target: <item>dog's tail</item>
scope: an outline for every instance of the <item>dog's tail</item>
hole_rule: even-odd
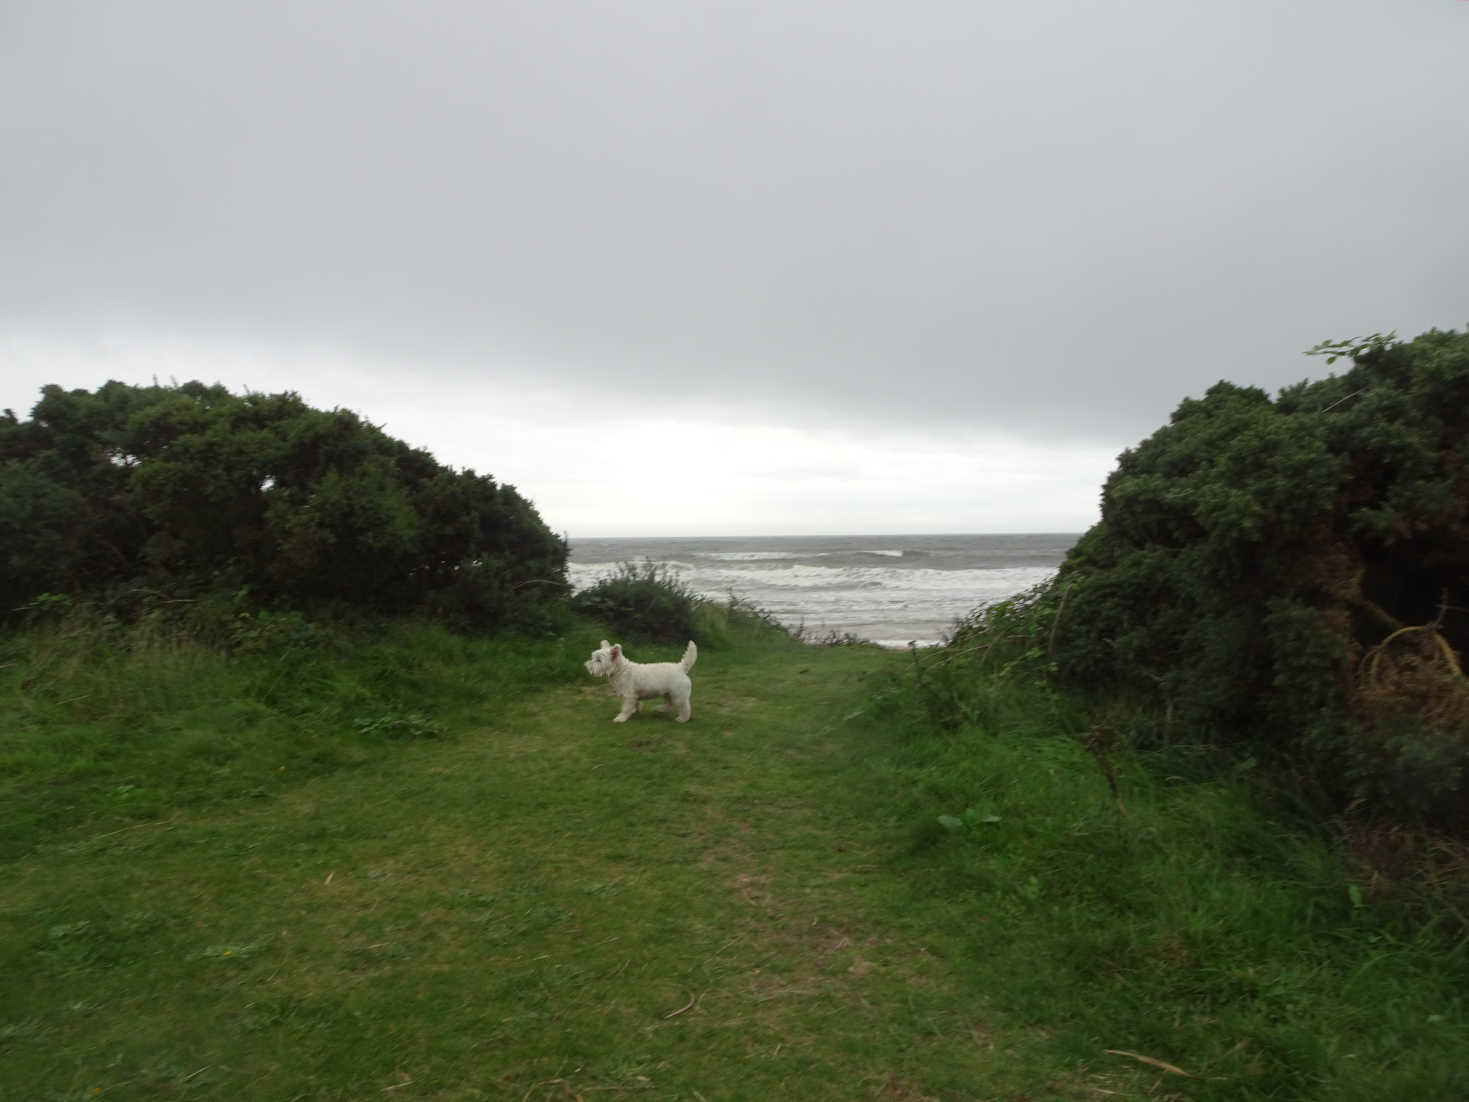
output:
[[[685,652],[679,664],[682,669],[686,672],[692,668],[697,658],[697,647],[693,641],[689,641]]]

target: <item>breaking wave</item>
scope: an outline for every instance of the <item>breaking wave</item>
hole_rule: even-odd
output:
[[[787,627],[804,629],[812,637],[849,634],[892,646],[936,644],[948,636],[957,621],[977,608],[1027,590],[1053,574],[1076,536],[1035,535],[1027,536],[942,536],[902,537],[900,541],[868,537],[813,538],[572,540],[569,576],[578,590],[615,573],[621,563],[651,562],[667,566],[691,591],[714,600],[734,595],[760,606]]]

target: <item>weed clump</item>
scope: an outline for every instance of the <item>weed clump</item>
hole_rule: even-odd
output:
[[[911,661],[880,694],[887,710],[901,713],[916,730],[932,729],[951,734],[970,727],[999,734],[1019,712],[1045,723],[1065,701],[1052,682],[1055,666],[1049,652],[1051,630],[1065,602],[1065,591],[1044,582],[1010,599],[979,607],[957,622],[944,647],[910,648]],[[1036,714],[1034,706],[1038,700],[1047,704],[1043,714]],[[1081,720],[1069,716],[1065,722],[1078,726]]]

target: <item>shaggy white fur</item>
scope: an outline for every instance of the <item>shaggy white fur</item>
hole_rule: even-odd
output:
[[[607,677],[613,690],[622,700],[622,707],[614,722],[624,722],[638,710],[640,700],[663,697],[667,703],[660,711],[678,707],[677,722],[685,722],[691,717],[691,698],[692,684],[687,672],[694,664],[697,657],[697,647],[690,640],[681,661],[643,664],[627,659],[620,644],[609,644],[605,638],[584,665],[593,677]]]

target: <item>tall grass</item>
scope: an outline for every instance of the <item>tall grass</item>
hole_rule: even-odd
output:
[[[1167,759],[1096,740],[1080,704],[1035,680],[1034,654],[1004,675],[966,680],[959,672],[976,662],[1015,663],[1001,646],[979,651],[971,631],[968,654],[920,653],[893,671],[871,698],[872,772],[885,780],[859,793],[907,830],[907,844],[893,865],[918,926],[939,937],[939,953],[973,966],[967,996],[1041,1028],[1080,1064],[1106,1048],[1165,1061],[1189,1075],[1161,1074],[1157,1089],[1168,1097],[1313,1099],[1458,1098],[1469,1088],[1465,1027],[1469,1004],[1469,940],[1456,915],[1442,910],[1432,917],[1374,892],[1330,825],[1271,815],[1281,804],[1248,772],[1213,767],[1185,776],[1166,770]]]
[[[288,633],[246,634],[230,652],[178,627],[146,618],[130,625],[83,610],[7,638],[0,650],[0,698],[8,717],[0,744],[0,853],[16,853],[46,830],[85,820],[101,830],[164,816],[181,808],[258,797],[388,755],[392,739],[434,737],[522,694],[563,678],[577,655],[591,650],[594,629],[581,626],[558,638],[469,638],[417,620],[382,621],[354,632],[297,622]]]

